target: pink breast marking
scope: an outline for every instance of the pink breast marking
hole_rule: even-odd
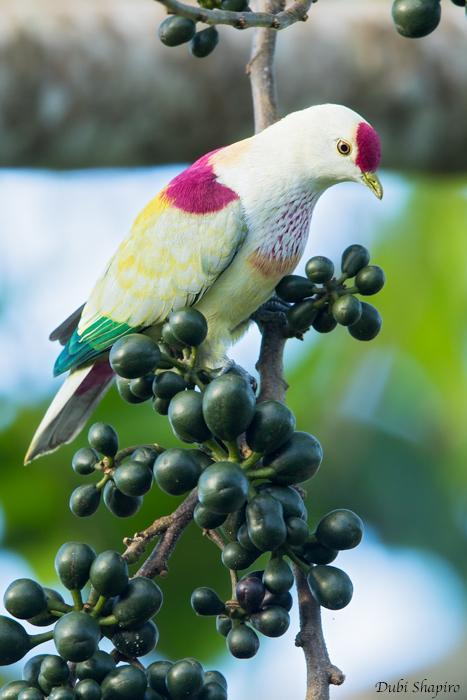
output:
[[[201,158],[171,181],[166,190],[165,194],[172,205],[188,213],[199,214],[213,213],[221,210],[233,201],[239,199],[238,195],[228,187],[218,182],[209,158],[218,151],[212,151]]]
[[[356,138],[358,151],[356,161],[356,165],[364,172],[374,172],[378,168],[381,158],[381,146],[380,139],[376,131],[368,123],[362,122],[358,126]]]

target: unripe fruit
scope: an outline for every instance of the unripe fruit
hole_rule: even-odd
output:
[[[124,590],[114,603],[112,613],[116,618],[120,627],[128,627],[141,624],[151,618],[159,612],[163,601],[163,595],[159,586],[153,580],[143,577],[133,577]]]
[[[324,283],[330,281],[334,274],[334,265],[331,260],[323,256],[314,256],[306,262],[305,271],[307,276],[313,283]]]
[[[335,329],[337,325],[337,322],[329,309],[330,308],[322,308],[318,313],[312,324],[314,330],[320,333],[328,333]]]
[[[263,601],[262,608],[265,609],[269,607],[281,607],[288,612],[292,609],[293,604],[293,600],[290,592],[286,592],[281,594],[276,594],[266,591]]]
[[[40,654],[32,657],[27,661],[23,667],[22,672],[22,679],[27,682],[29,686],[37,686],[37,682],[39,674],[42,661],[46,658],[47,654]],[[0,699],[2,696],[0,691],[0,693]]]
[[[216,682],[227,691],[227,682],[223,674],[216,670],[211,670],[206,672],[205,673],[205,683],[209,683]]]
[[[99,650],[97,650],[90,658],[77,664],[76,667],[76,676],[80,679],[91,679],[100,684],[109,673],[115,669],[116,665],[115,661],[111,655],[106,652]]]
[[[257,630],[266,636],[271,637],[278,637],[283,635],[287,630],[290,624],[290,618],[288,613],[283,607],[275,606],[271,606],[252,616],[252,623]]]
[[[230,513],[239,510],[245,503],[248,493],[249,483],[248,479],[238,465],[231,462],[218,462],[206,468],[202,473],[199,479],[198,486],[199,501],[205,506],[214,512],[221,513]]]
[[[127,564],[120,554],[112,550],[107,550],[98,555],[91,566],[89,577],[93,587],[97,590],[99,594],[109,598],[120,594],[127,588],[129,577]]]
[[[99,506],[101,498],[101,491],[93,484],[87,484],[76,487],[70,496],[69,505],[70,509],[73,514],[78,517],[88,517],[94,514],[97,510]]]
[[[165,661],[156,661],[147,667],[147,673],[148,683],[151,688],[165,697],[167,692],[167,689],[165,681],[167,673],[173,664],[172,662],[163,660]]]
[[[78,682],[74,688],[76,700],[101,700],[101,689],[98,683],[94,680],[89,678]]]
[[[72,467],[75,472],[81,475],[89,475],[95,471],[95,467],[99,460],[99,456],[96,450],[88,447],[84,447],[75,452],[72,459]]]
[[[97,650],[100,638],[100,630],[98,622],[89,615],[83,612],[77,612],[73,611],[59,618],[54,629],[54,641],[58,652],[62,657],[68,661],[76,662],[83,661],[90,658]]]
[[[287,302],[294,303],[302,301],[304,298],[312,296],[315,293],[316,289],[315,285],[307,278],[297,275],[288,275],[283,278],[276,287],[276,294],[282,299]]]
[[[218,633],[226,638],[232,627],[232,620],[225,615],[219,615],[216,619],[216,629]]]
[[[99,422],[91,426],[88,433],[88,441],[91,447],[100,453],[110,457],[114,457],[118,450],[118,436],[114,428],[110,425]]]
[[[166,371],[156,375],[153,384],[153,389],[154,395],[162,399],[170,400],[178,393],[183,391],[187,388],[187,384],[184,378],[179,374],[173,371]]]
[[[356,276],[355,281],[355,285],[358,289],[359,293],[363,295],[372,295],[377,293],[383,288],[385,281],[385,274],[381,267],[374,265],[370,265],[361,269]]]
[[[18,696],[17,695],[17,700],[43,700],[44,696],[42,692],[36,687],[23,688],[20,692]]]
[[[203,58],[209,56],[218,44],[219,34],[217,30],[214,26],[212,26],[196,33],[190,43],[190,52],[194,57]]]
[[[131,390],[130,386],[131,380],[125,379],[121,377],[117,376],[116,380],[116,384],[118,392],[121,398],[128,403],[133,404],[138,404],[143,402],[147,399],[143,399],[135,395]]]
[[[362,306],[360,301],[354,296],[348,294],[343,296],[342,296],[333,303],[332,308],[332,313],[336,321],[343,326],[348,326],[355,323],[360,319],[362,312]]]
[[[279,557],[275,557],[270,560],[265,569],[263,577],[264,584],[269,591],[279,594],[289,591],[293,584],[294,580],[293,574],[289,566],[285,560]]]
[[[392,7],[392,16],[398,33],[405,37],[412,38],[421,38],[433,32],[439,24],[441,17],[441,6],[439,0],[395,0]]]
[[[75,700],[75,696],[74,692],[71,688],[59,686],[59,687],[53,687],[48,697],[51,700]]]
[[[287,543],[294,547],[303,545],[307,541],[309,534],[309,530],[307,522],[298,517],[293,517],[286,520],[287,534]]]
[[[4,606],[9,613],[15,617],[21,619],[28,619],[39,614],[47,609],[47,599],[43,588],[36,582],[30,579],[24,578],[13,581],[6,590],[3,599]]]
[[[61,581],[66,588],[70,590],[79,590],[83,588],[89,579],[89,574],[91,566],[96,557],[96,552],[88,544],[74,542],[70,542],[62,545],[58,551],[55,560],[55,569]]]
[[[173,312],[169,315],[168,322],[172,333],[179,342],[186,346],[197,346],[201,344],[206,337],[208,330],[206,319],[200,312],[192,308],[185,308]],[[204,33],[200,31],[198,34]],[[202,30],[205,32],[209,30]],[[192,38],[192,35],[188,40]]]
[[[200,392],[191,390],[180,392],[173,397],[170,403],[168,414],[172,429],[177,437],[184,442],[195,443],[201,443],[207,440],[211,437],[211,432],[206,423],[203,414],[203,398]]]
[[[230,652],[234,657],[241,659],[251,658],[256,655],[259,648],[259,639],[255,632],[249,627],[246,625],[243,624],[233,627],[227,636],[227,645]]]
[[[193,489],[196,485],[201,474],[201,470],[197,462],[193,459],[188,450],[176,448],[165,450],[157,459],[154,466],[154,475],[159,488],[172,495],[181,495]]]
[[[68,680],[70,673],[68,665],[61,657],[54,655],[47,655],[43,660],[40,669],[40,674],[52,685],[62,685]]]
[[[128,665],[124,665],[115,669],[108,674],[101,684],[102,700],[134,700],[132,699],[143,697],[147,686],[146,674],[141,669]]]
[[[112,642],[117,650],[129,658],[136,658],[147,654],[154,650],[158,642],[159,636],[158,628],[152,620],[148,620],[143,624],[128,630],[120,630],[112,636]]]
[[[170,697],[174,700],[182,700],[198,693],[202,688],[204,681],[204,673],[200,664],[194,660],[190,659],[183,659],[174,663],[168,671],[166,677],[166,684]]]
[[[302,498],[296,489],[289,486],[282,486],[265,483],[260,486],[258,490],[261,492],[271,496],[280,502],[283,508],[283,514],[286,519],[293,517],[300,518],[306,520],[308,516],[306,507]]]
[[[153,482],[153,475],[151,470],[143,463],[131,460],[128,460],[117,468],[113,475],[114,482],[118,489],[127,496],[142,496],[150,490]]]
[[[155,460],[159,454],[157,450],[151,447],[143,446],[138,448],[132,453],[130,457],[132,461],[138,462],[143,464],[152,470],[154,465]]]
[[[237,540],[242,547],[247,550],[253,552],[258,551],[251,541],[248,532],[248,527],[245,521],[240,527],[237,532]]]
[[[260,555],[260,551],[254,551],[245,549],[237,542],[228,542],[225,546],[222,552],[221,558],[224,565],[231,570],[242,570],[250,566]]]
[[[103,495],[105,504],[109,511],[118,517],[129,517],[135,514],[140,509],[143,502],[142,497],[128,496],[122,493],[115,485],[112,480],[105,485]]]
[[[316,532],[316,539],[323,545],[335,550],[344,550],[356,547],[361,541],[363,534],[363,523],[359,516],[347,509],[337,509],[330,512],[322,518],[318,525]]]
[[[204,391],[202,403],[203,416],[210,431],[217,437],[223,440],[233,440],[247,429],[253,418],[256,406],[255,395],[248,381],[241,376],[232,371],[213,380]]]
[[[341,264],[341,269],[349,278],[353,277],[364,267],[368,265],[370,258],[369,251],[364,246],[357,244],[353,244],[346,248],[342,255]]]
[[[36,626],[49,626],[55,623],[57,619],[56,615],[51,614],[48,610],[44,610],[43,612],[28,619],[28,622]],[[53,601],[54,601],[62,605],[64,604],[64,598],[56,591],[45,587],[43,588],[46,598],[48,608],[54,609]]]
[[[328,547],[320,543],[316,538],[316,536],[312,536],[304,545],[297,549],[297,553],[302,560],[309,564],[328,564],[335,560],[338,554],[336,550]]]
[[[225,688],[216,682],[209,682],[205,683],[196,699],[198,700],[227,700],[227,692]]]
[[[324,607],[334,610],[340,609],[344,607],[350,602],[353,592],[353,585],[348,575],[342,570],[332,566],[318,565],[311,568],[308,577],[308,582],[312,593],[318,603]]]
[[[154,373],[152,372],[143,376],[135,378],[130,380],[129,384],[129,388],[131,393],[138,398],[143,402],[149,399],[153,396],[153,391]]]
[[[28,687],[28,684],[24,681],[12,681],[4,685],[0,690],[0,700],[17,700],[20,692]]]
[[[214,529],[220,526],[225,522],[226,514],[219,514],[210,510],[203,505],[199,503],[195,506],[194,515],[194,520],[199,527],[203,529]]]
[[[260,493],[249,501],[246,510],[246,517],[248,529],[248,533],[251,541],[259,551],[271,551],[279,547],[285,542],[287,533],[283,515],[283,509],[281,503],[267,494]]]
[[[274,474],[269,477],[273,482],[281,484],[293,484],[303,482],[310,478],[318,471],[322,458],[322,451],[321,446],[317,439],[308,433],[298,431],[293,434],[291,439],[274,452],[267,454],[263,461],[264,466],[274,469]]]
[[[257,405],[253,418],[246,432],[246,437],[247,443],[252,450],[259,453],[264,453],[272,451],[278,448],[284,443],[291,438],[294,432],[296,423],[293,413],[283,404],[277,401],[271,400],[267,400]]]
[[[355,338],[362,341],[367,341],[371,340],[377,336],[382,326],[382,320],[380,315],[376,308],[365,302],[361,302],[362,310],[362,314],[359,320],[348,328],[349,333]]]
[[[194,611],[199,615],[207,616],[224,614],[225,609],[225,605],[218,595],[213,589],[206,587],[199,587],[192,592],[191,599],[191,605]]]
[[[287,320],[290,327],[295,333],[301,333],[307,330],[314,322],[319,312],[315,305],[315,301],[311,299],[307,299],[296,304],[287,312]]]
[[[155,397],[152,403],[154,411],[161,415],[168,415],[170,404],[170,400],[164,399],[158,398],[160,397]]]
[[[134,333],[124,336],[115,342],[110,351],[109,357],[109,361],[112,368],[118,376],[128,379],[134,379],[145,375],[152,372],[157,368],[160,358],[160,351],[156,343],[149,337],[143,334]]]
[[[21,624],[10,618],[0,615],[0,666],[9,665],[18,661],[30,650],[30,641],[29,636]]]

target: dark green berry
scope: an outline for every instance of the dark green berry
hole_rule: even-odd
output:
[[[28,619],[29,623],[39,627],[49,626],[55,623],[57,619],[57,617],[49,612],[49,610],[57,609],[61,610],[64,603],[64,599],[57,591],[44,587],[43,589],[46,597],[48,609]],[[54,602],[58,607],[54,607]]]
[[[227,636],[227,645],[230,652],[235,658],[246,659],[251,658],[255,656],[259,648],[259,640],[257,635],[251,628],[244,624],[240,624],[233,627]]]
[[[116,668],[107,675],[101,684],[102,700],[136,700],[136,698],[143,698],[147,685],[147,681],[146,674],[142,670],[131,665],[124,665]]]
[[[83,612],[77,612],[73,611],[59,618],[54,629],[54,641],[58,652],[65,660],[75,662],[83,661],[90,658],[97,650],[100,638],[100,630],[98,622],[91,616]]]
[[[216,670],[205,671],[205,683],[210,683],[214,682],[217,683],[227,691],[227,682],[223,674]]]
[[[29,636],[21,624],[10,618],[0,615],[0,666],[9,665],[18,661],[30,650],[30,641]]]
[[[134,577],[129,582],[127,586],[114,603],[112,613],[121,627],[129,627],[143,623],[151,618],[159,612],[163,602],[163,595],[161,589],[153,580],[143,577]]]
[[[311,296],[315,293],[317,288],[315,286],[309,279],[298,275],[288,275],[282,279],[276,288],[277,295],[286,302],[294,303],[299,302],[306,298]]]
[[[170,404],[170,400],[166,399],[162,399],[158,397],[155,397],[152,403],[154,411],[160,415],[168,415]]]
[[[361,302],[362,312],[360,319],[356,323],[349,326],[348,330],[352,337],[362,341],[368,341],[374,339],[380,331],[382,324],[382,320],[380,315],[376,308],[365,302]]]
[[[12,681],[3,686],[0,690],[0,700],[18,700],[18,697],[21,691],[28,687],[27,681],[20,681]]]
[[[76,700],[101,700],[101,689],[99,684],[93,679],[88,678],[78,682],[74,688]]]
[[[222,556],[221,556],[223,564],[230,570],[242,570],[249,567],[262,553],[258,550],[253,551],[250,549],[245,549],[237,542],[228,542],[225,546],[222,552]]]
[[[249,614],[259,611],[261,607],[266,591],[266,589],[262,581],[258,578],[254,576],[246,576],[239,581],[236,586],[236,597],[241,607]]]
[[[159,488],[172,495],[180,495],[186,493],[194,488],[198,482],[201,472],[199,465],[192,457],[189,451],[177,448],[167,449],[157,459],[154,466],[154,475]]]
[[[294,432],[296,423],[294,415],[285,405],[277,401],[271,400],[267,400],[257,405],[253,418],[246,432],[246,439],[249,446],[253,451],[260,453],[264,453],[272,451],[278,448],[285,442],[291,438]]]
[[[129,384],[129,388],[132,394],[137,397],[143,401],[150,399],[153,395],[153,391],[154,373],[151,372],[143,376],[135,378],[130,380]]]
[[[302,497],[297,490],[290,486],[281,486],[264,482],[258,489],[261,493],[265,493],[271,496],[280,502],[283,508],[283,514],[286,519],[293,517],[300,518],[306,520],[308,516],[306,507]]]
[[[192,592],[191,599],[191,605],[194,611],[199,615],[207,616],[224,614],[225,609],[225,605],[218,595],[213,589],[206,587],[199,587]]]
[[[248,6],[247,0],[221,0],[221,9],[229,11],[241,12],[246,10]]]
[[[271,637],[278,637],[283,635],[287,630],[290,624],[290,618],[288,613],[283,607],[275,606],[270,606],[252,616],[252,623],[257,630],[266,636]]]
[[[4,606],[9,613],[15,617],[21,619],[28,619],[43,612],[47,607],[47,599],[43,588],[36,582],[30,579],[22,578],[14,581],[9,585],[5,592],[3,599]]]
[[[341,270],[349,278],[353,277],[364,267],[368,265],[370,258],[369,250],[360,244],[353,244],[346,248],[342,255],[341,264]]]
[[[336,321],[343,326],[348,326],[355,323],[360,319],[362,312],[362,306],[360,301],[354,295],[347,294],[338,298],[332,305],[332,313]]]
[[[107,550],[98,555],[92,564],[89,576],[92,585],[100,595],[107,597],[112,597],[120,594],[126,589],[129,579],[127,563],[120,554],[112,550]]]
[[[218,633],[226,638],[232,627],[232,620],[225,615],[218,615],[216,619],[216,629]]]
[[[307,522],[298,517],[293,517],[286,520],[287,536],[287,543],[292,546],[299,546],[304,544],[308,538],[309,534],[309,530]]]
[[[312,324],[314,330],[320,333],[328,333],[335,329],[337,325],[337,322],[331,312],[329,308],[322,308],[318,313]]]
[[[96,450],[88,447],[80,448],[73,456],[72,461],[72,467],[75,472],[81,475],[88,475],[94,472],[97,464],[99,460],[99,456]]]
[[[251,541],[259,551],[272,551],[284,544],[287,535],[286,526],[284,521],[282,504],[274,498],[264,493],[260,493],[249,501],[246,510],[246,517],[248,529],[248,533]]]
[[[67,687],[60,686],[56,687],[53,687],[49,695],[49,700],[75,700],[75,694],[73,689]]]
[[[115,342],[110,351],[109,357],[109,361],[112,368],[118,376],[128,379],[134,379],[145,375],[154,371],[158,366],[160,358],[160,351],[158,345],[149,337],[143,334],[134,333],[124,336]]]
[[[70,496],[69,505],[71,512],[78,517],[88,517],[94,514],[97,510],[99,506],[101,498],[101,491],[93,484],[87,484],[76,487]]]
[[[96,557],[96,552],[88,544],[73,542],[69,542],[62,545],[58,551],[55,560],[55,569],[63,585],[70,590],[79,590],[83,588],[89,579],[89,574],[92,564]]]
[[[331,280],[334,274],[334,264],[329,258],[322,256],[314,256],[306,262],[305,271],[307,276],[313,283],[325,283]]]
[[[142,496],[150,490],[153,482],[153,475],[151,470],[144,464],[138,461],[128,460],[119,466],[115,471],[113,477],[116,487],[123,493],[128,496]]]
[[[168,323],[173,334],[178,341],[186,346],[197,346],[201,344],[206,337],[208,330],[206,319],[200,312],[192,308],[185,308],[171,313],[168,319]],[[189,40],[194,36],[192,35],[186,40]]]
[[[138,462],[143,464],[152,470],[154,465],[154,463],[160,452],[154,448],[149,446],[143,446],[138,448],[131,454],[130,459],[133,461]]]
[[[178,438],[185,442],[194,443],[201,443],[207,440],[211,437],[211,432],[206,423],[203,413],[203,398],[201,393],[193,390],[179,392],[171,401],[168,414],[170,423],[173,431]]]
[[[99,422],[91,426],[88,433],[88,441],[90,446],[105,456],[114,457],[118,450],[118,436],[114,428],[110,425]]]
[[[122,493],[115,485],[113,481],[110,481],[105,485],[103,495],[105,504],[109,511],[118,517],[129,517],[135,514],[140,509],[143,502],[142,497],[132,496],[128,496]]]
[[[347,509],[338,509],[330,512],[322,518],[318,525],[316,532],[316,538],[322,545],[335,550],[344,550],[356,547],[361,541],[363,534],[363,523],[359,516]]]
[[[26,681],[29,686],[37,686],[37,683],[41,665],[44,658],[46,658],[47,654],[40,654],[32,657],[27,661],[23,667],[22,672],[22,679]],[[1,692],[0,697],[1,699]]]
[[[289,591],[293,584],[294,578],[292,571],[286,561],[280,557],[275,557],[270,560],[265,569],[263,576],[263,583],[269,591],[279,594]]]
[[[170,697],[174,700],[182,700],[198,693],[202,688],[204,681],[204,673],[200,664],[194,660],[190,659],[183,659],[173,664],[168,671],[166,677],[166,684]]]
[[[165,681],[167,673],[173,664],[172,662],[164,660],[160,661],[156,661],[147,667],[147,675],[149,686],[155,691],[166,697],[167,689]]]
[[[335,560],[338,554],[337,550],[329,548],[318,541],[315,535],[313,535],[303,545],[296,549],[297,553],[302,560],[309,564],[328,564]]]
[[[368,265],[359,271],[355,278],[355,285],[358,289],[359,293],[363,295],[371,295],[375,294],[381,290],[385,283],[385,274],[381,267],[374,265]]]
[[[153,383],[153,392],[156,397],[163,399],[170,400],[178,393],[184,391],[187,387],[187,383],[181,375],[173,371],[165,371],[156,376]]]
[[[245,521],[240,527],[237,532],[236,537],[237,537],[237,541],[241,544],[243,548],[249,551],[255,552],[257,549],[250,539],[248,532],[248,527]]]
[[[322,458],[322,451],[321,446],[317,439],[308,433],[296,431],[290,439],[277,450],[266,455],[263,461],[264,466],[268,467],[274,471],[274,474],[269,477],[273,482],[281,484],[295,484],[305,481],[310,478],[318,471]]]
[[[433,32],[439,24],[441,16],[441,6],[439,0],[395,0],[392,7],[392,16],[398,33],[405,37],[412,38],[421,38]]]
[[[40,669],[40,674],[44,676],[51,685],[62,685],[69,679],[70,673],[68,665],[62,658],[56,655],[47,655],[43,660]]]
[[[197,695],[197,700],[227,700],[227,690],[217,682],[209,682],[204,684],[198,696]]]
[[[350,602],[353,592],[353,588],[352,583],[348,575],[342,570],[332,566],[318,565],[311,568],[308,576],[308,580],[312,594],[320,605],[329,609],[335,610],[343,608]]]
[[[151,619],[141,625],[127,630],[119,630],[116,634],[112,636],[112,642],[117,650],[121,653],[130,658],[134,658],[144,656],[154,650],[157,644],[159,637],[158,628]]]
[[[214,512],[221,513],[231,513],[241,508],[246,501],[248,493],[249,483],[248,479],[242,470],[237,464],[230,462],[219,462],[206,468],[199,477],[198,488],[199,501],[205,506]]]
[[[134,394],[131,390],[130,386],[131,380],[126,379],[117,376],[116,383],[118,392],[121,398],[128,403],[133,404],[138,404],[143,402],[147,399],[140,398]]]
[[[115,661],[111,655],[106,652],[99,650],[97,650],[90,658],[77,664],[76,667],[76,675],[80,680],[87,679],[91,679],[100,684],[109,673],[115,669],[116,665]]]
[[[290,592],[286,592],[279,594],[275,594],[269,591],[266,591],[263,601],[262,606],[263,609],[273,606],[277,607],[277,606],[281,607],[288,612],[290,611],[293,605],[293,600]]]
[[[44,696],[42,692],[36,687],[23,688],[20,692],[18,696],[17,695],[18,700],[43,700]]]
[[[199,527],[203,529],[214,529],[222,525],[226,518],[226,514],[215,513],[200,503],[198,503],[195,508],[194,513],[194,520]]]
[[[191,53],[194,57],[203,58],[208,56],[217,46],[219,39],[219,34],[214,25],[196,33],[190,43],[190,49]]]
[[[247,429],[253,418],[256,406],[255,396],[250,384],[245,378],[234,372],[229,372],[213,380],[206,389],[203,395],[202,408],[204,418],[209,429],[215,436],[223,440],[233,440]]]

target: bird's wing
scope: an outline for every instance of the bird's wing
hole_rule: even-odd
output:
[[[194,304],[211,286],[220,274],[227,268],[244,241],[247,231],[240,202],[237,197],[213,211],[188,211],[176,207],[164,189],[143,211],[136,220],[130,234],[122,243],[95,287],[84,309],[78,326],[57,360],[53,373],[59,374],[91,360],[110,347],[119,337],[163,322],[171,310]]]

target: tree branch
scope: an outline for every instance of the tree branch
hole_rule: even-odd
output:
[[[344,673],[330,662],[325,642],[322,634],[320,606],[314,599],[310,591],[306,576],[296,565],[294,569],[298,597],[300,617],[300,629],[295,642],[296,646],[302,647],[306,659],[307,675],[307,691],[305,700],[329,700],[329,685],[341,685],[345,679]]]
[[[137,575],[152,578],[160,575],[164,576],[167,572],[169,559],[181,535],[192,520],[195,507],[198,501],[197,494],[197,489],[194,489],[177,508],[172,514],[164,516],[154,521],[148,528],[131,538],[125,538],[124,542],[126,549],[123,556],[129,564],[137,562],[145,552],[150,542],[156,538],[160,538],[149,557],[138,570]]]
[[[229,25],[239,29],[263,27],[278,30],[282,30],[299,21],[306,21],[309,8],[314,0],[295,0],[287,11],[281,6],[281,11],[276,14],[268,9],[263,12],[238,12],[216,9],[210,10],[186,4],[177,0],[157,0],[166,7],[169,14],[174,14],[191,19],[196,22],[212,25]]]

